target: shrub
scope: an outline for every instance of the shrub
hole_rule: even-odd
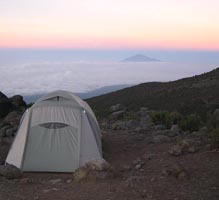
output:
[[[163,111],[159,111],[161,112],[156,112],[152,113],[152,119],[153,123],[157,124],[161,124],[166,126],[166,128],[172,128],[170,127],[174,124],[178,124],[182,118],[181,114],[177,112],[171,112]]]
[[[213,116],[209,111],[207,114],[206,121],[206,125],[209,130],[213,130],[214,128]]]
[[[104,118],[108,117],[111,113],[112,112],[108,109],[97,110],[93,109],[93,111],[95,114],[97,118]]]
[[[212,130],[211,134],[212,140],[212,144],[214,148],[219,148],[219,128],[215,128],[217,129]]]
[[[174,124],[178,124],[182,119],[182,115],[178,112],[172,112],[171,111],[170,116],[172,122],[172,126]]]
[[[157,112],[153,112],[151,118],[152,116],[152,119],[153,123],[157,125],[160,124],[166,125],[165,124],[167,120],[167,118],[168,112],[164,111],[159,111]]]
[[[124,116],[124,120],[128,120],[126,121],[131,120],[136,120],[137,118],[137,114],[135,112],[129,111],[130,112],[126,112]]]
[[[191,114],[187,116],[182,119],[179,124],[180,128],[185,131],[198,131],[201,126],[202,123],[201,120],[200,116],[196,114]]]

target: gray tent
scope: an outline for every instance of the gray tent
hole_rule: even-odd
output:
[[[62,91],[55,91],[41,98],[30,108],[25,112],[21,120],[17,134],[6,159],[6,163],[14,165],[24,171],[64,172],[72,172],[79,167],[84,165],[89,161],[102,159],[101,140],[100,130],[95,116],[88,104],[70,92]]]

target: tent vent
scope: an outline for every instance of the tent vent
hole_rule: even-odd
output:
[[[69,125],[62,123],[56,123],[52,122],[54,123],[44,123],[39,125],[39,126],[49,129],[58,129],[63,128],[69,126]]]

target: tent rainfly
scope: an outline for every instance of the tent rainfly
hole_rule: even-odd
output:
[[[99,126],[95,116],[93,112],[87,103],[78,97],[71,93],[66,91],[55,91],[41,98],[33,104],[31,108],[27,109],[22,118],[20,124],[18,131],[7,157],[6,163],[11,164],[19,168],[23,171],[60,172],[73,172],[78,168],[85,165],[88,161],[97,160],[102,160],[101,138]]]

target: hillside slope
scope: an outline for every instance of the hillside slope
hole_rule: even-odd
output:
[[[132,110],[136,110],[142,107],[147,107],[151,109],[160,110],[167,110],[172,111],[177,110],[185,114],[196,112],[203,114],[209,111],[219,107],[219,67],[207,73],[188,78],[181,79],[176,81],[168,82],[155,82],[145,83],[132,87],[128,88],[104,95],[88,99],[86,100],[90,105],[97,113],[101,113],[105,111],[112,105],[120,103],[127,107],[127,109]]]

